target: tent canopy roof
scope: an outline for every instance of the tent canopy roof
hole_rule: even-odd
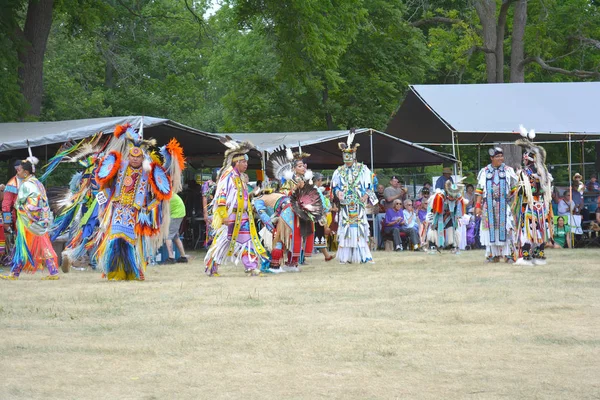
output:
[[[350,130],[334,131],[297,132],[277,133],[239,133],[227,134],[234,139],[242,141],[247,140],[251,142],[261,151],[271,152],[282,145],[296,149],[300,143],[303,151],[311,154],[308,162],[311,169],[332,169],[342,164],[341,152],[338,146],[338,142],[345,142]],[[453,156],[435,151],[372,129],[361,128],[356,130],[354,142],[360,144],[357,154],[357,159],[370,166],[371,134],[373,138],[373,164],[375,168],[392,168],[400,166],[433,165],[455,161]]]
[[[112,133],[116,125],[128,123],[135,127],[140,127],[143,119],[144,129],[144,137],[156,139],[159,145],[166,144],[173,136],[180,142],[189,160],[192,165],[201,165],[205,160],[211,165],[210,160],[214,159],[212,163],[218,164],[217,160],[221,160],[225,148],[219,141],[219,136],[192,128],[167,119],[143,116],[126,116],[63,121],[45,122],[0,123],[0,151],[2,158],[26,158],[28,144],[31,147],[47,146],[47,156],[52,157],[58,149],[61,144],[70,140],[79,140],[90,136],[98,132]],[[46,150],[36,149],[33,154],[43,159],[45,155],[40,153]]]
[[[449,143],[451,139],[450,132],[457,132],[461,142],[486,143],[502,141],[513,141],[517,138],[520,123],[528,129],[535,129],[541,140],[564,140],[569,133],[580,136],[600,136],[600,123],[597,110],[600,103],[600,82],[579,82],[577,83],[528,83],[441,85],[412,85],[404,101],[389,123],[386,131],[394,136],[418,143]]]
[[[26,158],[28,144],[32,148],[35,155],[42,159],[53,156],[61,144],[69,140],[79,140],[99,132],[111,133],[116,125],[128,123],[135,127],[140,127],[143,119],[144,137],[156,139],[159,145],[166,144],[173,136],[181,143],[189,163],[196,167],[209,167],[222,165],[225,146],[220,142],[220,138],[226,135],[204,132],[167,119],[136,116],[127,116],[66,121],[46,122],[0,123],[0,152],[3,158]],[[378,168],[419,165],[432,165],[456,161],[451,155],[440,153],[378,131],[367,129],[357,129],[354,143],[359,143],[358,159],[370,166],[371,134],[373,141],[374,166]],[[271,152],[281,145],[296,148],[300,144],[306,152],[311,153],[310,162],[312,168],[331,169],[341,164],[341,154],[337,142],[346,141],[349,130],[335,131],[267,133],[246,133],[228,134],[236,140],[249,140],[261,151]],[[40,154],[39,146],[47,146],[47,154]],[[254,160],[251,165],[258,166],[259,162]]]

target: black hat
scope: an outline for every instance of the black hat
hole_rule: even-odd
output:
[[[22,160],[16,160],[14,164],[14,168],[15,167],[22,165]]]
[[[490,148],[488,151],[489,156],[492,157],[493,157],[499,154],[503,154],[503,149],[500,147],[497,146]]]

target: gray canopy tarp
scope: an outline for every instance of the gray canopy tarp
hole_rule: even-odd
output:
[[[450,144],[455,140],[460,140],[461,144],[512,142],[518,138],[520,123],[528,129],[536,129],[537,140],[552,141],[564,141],[570,136],[574,139],[580,139],[600,136],[600,120],[598,109],[600,102],[600,82],[579,82],[575,83],[523,83],[444,85],[411,85],[405,99],[389,123],[386,132],[394,136],[418,143],[429,143]]]
[[[167,119],[143,116],[127,116],[66,121],[44,122],[0,123],[0,156],[4,159],[25,158],[29,144],[37,158],[44,160],[53,156],[61,144],[69,140],[79,140],[98,132],[111,133],[116,125],[128,123],[135,127],[140,127],[143,121],[145,138],[156,138],[159,145],[166,144],[173,136],[181,143],[189,162],[195,167],[209,167],[222,165],[225,148],[219,140],[223,135],[201,131]],[[358,129],[355,141],[361,145],[358,151],[358,159],[371,165],[371,149],[373,156],[373,164],[375,168],[421,165],[434,165],[446,162],[454,162],[454,158],[449,154],[440,153],[372,129]],[[306,152],[311,153],[310,163],[312,168],[334,168],[341,164],[341,155],[337,142],[345,141],[349,131],[338,131],[229,134],[236,140],[251,140],[261,152],[270,152],[280,145],[296,148],[300,144]],[[251,164],[256,167],[261,164],[255,160]]]
[[[438,152],[376,130],[363,128],[357,129],[354,142],[360,144],[357,153],[357,159],[370,166],[372,156],[372,167],[377,168],[388,168],[412,166],[434,165],[455,162],[454,156]],[[281,145],[285,145],[296,150],[300,144],[303,151],[311,155],[307,162],[312,169],[331,169],[342,164],[341,152],[338,146],[338,142],[345,142],[349,133],[348,129],[339,131],[294,132],[282,133],[260,133],[228,134],[235,140],[249,140],[261,151],[271,152]]]
[[[63,121],[43,122],[0,123],[0,157],[6,159],[27,157],[27,146],[32,147],[34,155],[43,160],[52,157],[61,145],[69,140],[80,140],[99,132],[112,133],[117,125],[128,123],[137,128],[141,127],[143,120],[145,138],[155,138],[159,145],[166,144],[172,138],[176,138],[181,144],[190,163],[195,166],[216,165],[221,161],[224,148],[217,135],[195,129],[167,119],[144,116],[124,116]]]

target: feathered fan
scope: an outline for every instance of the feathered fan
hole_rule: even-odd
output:
[[[297,188],[291,195],[290,198],[293,210],[298,215],[300,219],[307,221],[317,221],[322,218],[324,211],[323,203],[318,191],[314,186],[306,184],[301,188]]]
[[[283,146],[276,149],[269,157],[266,163],[266,171],[267,175],[270,179],[275,180],[279,182],[284,178],[287,173],[291,172],[292,168],[293,155],[291,149],[290,149]],[[286,179],[290,179],[287,176]]]

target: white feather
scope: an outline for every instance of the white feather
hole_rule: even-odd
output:
[[[291,149],[292,148],[286,148],[286,156],[288,159],[288,160],[292,161],[293,159],[293,153]]]
[[[529,137],[528,136],[528,133],[526,128],[521,124],[519,126],[521,136],[525,138]]]
[[[535,131],[534,129],[531,129],[528,134],[527,137],[531,140],[533,140],[535,137],[536,136]]]
[[[354,132],[350,132],[347,139],[347,146],[350,148],[354,140],[355,134]]]
[[[287,180],[291,180],[292,179],[294,174],[293,173],[291,170],[288,170],[283,173],[283,177]]]
[[[37,157],[33,156],[28,156],[26,160],[30,162],[33,165],[37,165],[39,163],[39,159]]]
[[[314,175],[312,170],[308,169],[305,173],[304,175],[304,179],[308,181],[312,179]]]
[[[144,159],[142,165],[144,171],[146,172],[150,172],[151,170],[151,164],[149,160],[148,159]]]

